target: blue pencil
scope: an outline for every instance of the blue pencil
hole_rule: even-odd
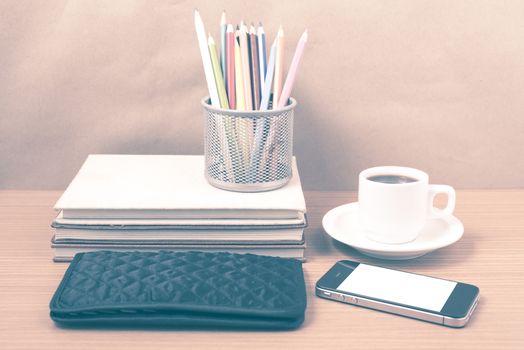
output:
[[[262,172],[268,159],[268,156],[264,146],[264,132],[269,126],[268,120],[265,118],[258,118],[256,128],[254,140],[252,147],[252,151],[251,166],[250,164],[251,171],[255,171]],[[268,110],[269,102],[276,59],[276,39],[271,48],[264,85],[264,90],[262,93],[262,98],[259,110],[264,111]]]
[[[268,109],[269,101],[271,93],[271,90],[274,73],[276,58],[276,39],[271,48],[268,65],[267,66],[267,71],[265,76],[264,87],[262,93],[262,97],[260,106],[260,110],[263,111]]]
[[[266,40],[265,33],[263,28],[262,23],[260,23],[257,32],[258,45],[259,63],[260,85],[260,91],[264,91],[264,83],[266,71]]]

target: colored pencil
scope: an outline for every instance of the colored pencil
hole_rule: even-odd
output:
[[[219,107],[220,103],[219,99],[213,71],[209,54],[204,25],[199,13],[196,9],[194,19],[196,32],[203,65],[207,84],[211,102],[212,106]]]
[[[251,83],[250,70],[250,62],[249,57],[247,35],[245,23],[241,22],[239,33],[239,42],[242,61],[243,70],[244,86],[245,109],[249,111],[252,110]]]
[[[218,60],[215,42],[210,34],[208,40],[208,45],[210,57],[215,79],[217,87],[218,95],[219,95],[220,107],[225,109],[229,109],[229,108],[225,86]]]
[[[266,70],[266,38],[262,23],[260,23],[257,32],[259,60],[260,88],[262,92],[264,89],[265,78]]]
[[[240,48],[238,40],[238,31],[234,41],[234,53],[235,57],[234,61],[235,65],[235,70],[236,104],[236,109],[240,111],[245,111],[246,109],[245,105],[244,88],[243,68],[241,56]]]
[[[227,27],[226,38],[226,68],[227,76],[226,81],[228,100],[230,109],[236,109],[236,102],[235,79],[235,51],[234,47],[235,43],[234,31],[233,27],[230,23]]]
[[[262,172],[268,159],[268,151],[264,146],[266,143],[268,132],[269,124],[267,118],[262,118],[257,122],[253,147],[253,154],[251,162],[251,168],[254,171]],[[266,78],[264,84],[264,89],[262,93],[262,98],[260,106],[260,111],[267,111],[271,92],[271,88],[275,64],[276,39],[271,48],[267,69]]]
[[[250,30],[250,35],[249,35],[251,42],[250,49],[251,47],[251,60],[252,86],[253,108],[254,110],[258,110],[260,105],[260,83],[259,64],[258,57],[259,59],[258,50],[258,42],[254,25],[251,25]]]
[[[264,83],[264,89],[262,93],[262,97],[260,106],[260,110],[263,111],[268,109],[271,92],[271,87],[273,79],[275,65],[276,47],[276,39],[272,46],[270,52],[269,61],[268,61],[266,77]]]
[[[226,52],[226,32],[227,28],[226,19],[226,14],[224,10],[222,13],[220,25],[220,37],[221,41],[220,54],[220,63],[223,77],[225,82],[227,81],[227,73]]]
[[[239,33],[239,46],[241,55],[241,59],[243,71],[245,107],[245,111],[251,111],[252,107],[250,70],[249,47],[248,34],[246,31],[246,26],[241,21]],[[248,126],[246,122],[243,118],[235,118],[236,124],[236,134],[243,138],[243,140],[238,142],[240,153],[240,157],[236,160],[241,162],[244,169],[249,165],[249,152],[251,143],[249,140],[250,133],[247,127]]]
[[[308,37],[306,29],[300,38],[295,51],[287,76],[281,95],[278,101],[278,107],[281,108],[285,106],[290,96],[291,92],[296,76],[297,71],[304,49]]]
[[[284,54],[284,33],[281,25],[280,27],[277,36],[276,60],[275,65],[275,72],[273,84],[273,100],[272,109],[276,109],[278,104],[282,89],[283,66]]]
[[[252,59],[251,42],[251,38],[250,31],[247,25],[246,24],[246,29],[247,49],[248,54],[249,72],[250,89],[251,95],[251,110],[253,110],[254,99],[253,98],[253,72]]]
[[[237,31],[234,42],[235,58],[235,72],[236,94],[236,109],[239,111],[245,111],[246,109],[244,83],[244,68],[242,62],[240,45],[239,44],[239,31]],[[240,145],[240,142],[237,142],[236,151],[237,156],[234,160],[236,163],[238,169],[238,163],[244,164],[245,152],[245,145]],[[234,130],[235,140],[238,140],[239,132],[242,132],[244,129],[240,123],[239,118],[234,118]]]

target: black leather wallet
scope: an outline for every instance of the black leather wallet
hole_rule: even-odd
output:
[[[301,264],[298,260],[246,254],[195,252],[123,252],[99,251],[90,253],[78,253],[71,263],[50,303],[51,318],[58,323],[68,325],[154,325],[184,327],[220,327],[274,329],[290,329],[298,327],[303,321],[306,307],[305,283]]]

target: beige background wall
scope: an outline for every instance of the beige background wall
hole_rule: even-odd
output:
[[[225,8],[231,21],[262,21],[271,39],[279,24],[283,24],[287,40],[285,62],[289,63],[299,35],[308,27],[309,40],[294,93],[299,103],[295,124],[295,150],[305,189],[355,189],[358,171],[373,165],[396,164],[418,167],[429,172],[433,182],[448,183],[460,188],[524,187],[524,1],[518,1],[219,1],[33,1],[3,0],[0,4],[0,188],[41,189],[63,189],[89,153],[152,153],[199,154],[203,152],[202,121],[199,99],[207,92],[193,25],[193,8],[199,8],[209,31],[217,36],[220,13]]]

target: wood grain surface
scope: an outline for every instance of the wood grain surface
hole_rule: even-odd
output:
[[[411,261],[388,262],[365,257],[354,250],[333,241],[322,229],[321,220],[324,214],[333,207],[355,200],[357,194],[348,192],[307,192],[306,197],[310,224],[307,230],[307,261],[304,265],[308,294],[308,308],[304,325],[297,330],[289,332],[259,332],[140,329],[101,330],[97,329],[66,329],[56,326],[50,318],[48,304],[68,264],[52,262],[52,252],[49,246],[52,230],[49,226],[55,214],[52,208],[60,193],[49,191],[0,191],[0,349],[146,349],[202,348],[225,349],[239,348],[358,349],[524,349],[524,328],[521,323],[524,309],[524,190],[458,191],[456,215],[465,225],[465,236],[456,244]],[[314,294],[314,284],[331,265],[344,258],[475,284],[481,288],[481,301],[467,328],[454,329],[317,298]]]

